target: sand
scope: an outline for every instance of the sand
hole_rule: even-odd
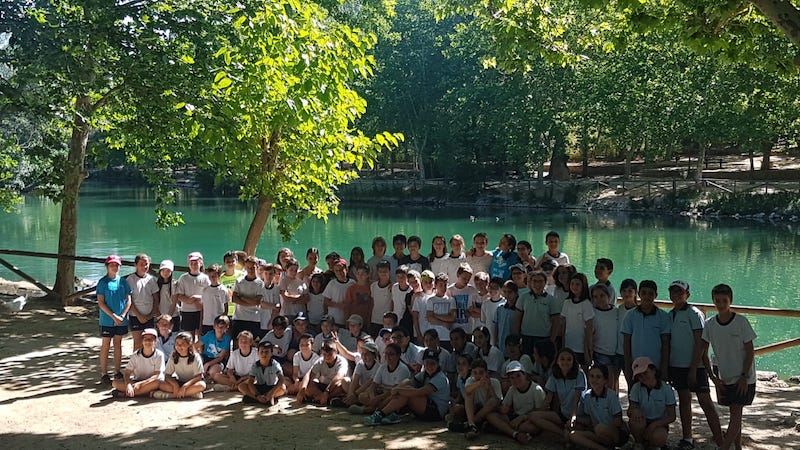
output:
[[[516,443],[502,436],[484,434],[477,441],[467,442],[460,433],[449,433],[442,424],[421,424],[406,416],[402,425],[370,427],[363,425],[363,416],[354,416],[341,409],[293,404],[287,397],[270,409],[255,405],[242,404],[239,396],[232,393],[207,392],[205,398],[189,400],[112,399],[109,388],[98,383],[97,364],[99,345],[96,309],[86,305],[68,308],[66,312],[49,309],[37,309],[0,313],[0,445],[4,448],[91,448],[119,446],[193,447],[198,448],[250,447],[318,449],[361,448],[421,448],[429,450],[443,448],[520,448]],[[800,411],[800,386],[777,387],[759,382],[755,405],[745,409],[745,447],[752,449],[773,449],[800,448],[800,433],[793,430]],[[709,433],[699,407],[694,404],[695,436],[701,447],[707,445]],[[539,437],[527,447],[546,449],[564,447],[552,437]],[[680,424],[672,424],[670,439],[674,446],[679,438]],[[128,336],[123,343],[123,353],[130,353],[132,342]],[[727,422],[726,409],[720,409],[724,426]],[[28,307],[38,308],[34,299]]]

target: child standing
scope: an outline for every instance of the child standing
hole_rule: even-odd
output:
[[[408,294],[412,292],[411,287],[408,281],[408,266],[402,265],[396,268],[394,275],[396,282],[392,285],[391,290],[392,311],[396,314],[399,319],[399,324],[409,329],[413,328],[413,320],[411,314],[411,305],[406,302]],[[419,275],[417,275],[417,286],[419,283]]]
[[[616,359],[616,364],[620,369],[625,377],[627,386],[632,387],[634,380],[629,378],[631,372],[627,370],[621,370],[626,366],[624,353],[624,335],[621,331],[624,319],[628,312],[637,307],[639,304],[638,292],[636,282],[632,279],[624,279],[620,286],[620,292],[622,303],[617,309],[619,318],[620,328],[615,359]],[[617,380],[615,385],[619,385]]]
[[[398,234],[393,237],[392,242],[394,253],[387,258],[390,262],[390,273],[394,273],[395,270],[401,265],[403,265],[407,255],[405,253],[407,242],[407,237],[403,234]]]
[[[594,363],[602,365],[605,371],[610,373],[608,388],[618,392],[618,382],[621,369],[616,354],[620,333],[621,319],[617,307],[609,304],[609,291],[605,285],[597,284],[591,289],[592,301],[595,310],[594,327],[594,338],[593,359]]]
[[[338,258],[333,263],[333,270],[334,278],[328,282],[323,292],[324,306],[326,309],[326,314],[330,315],[334,320],[335,324],[341,327],[345,326],[345,320],[347,316],[344,307],[345,298],[348,288],[355,282],[347,277],[347,262],[342,258]]]
[[[232,295],[235,282],[237,279],[244,275],[244,271],[236,268],[239,263],[237,253],[232,250],[228,250],[223,256],[224,272],[221,273],[219,282],[225,287],[229,300]],[[234,313],[235,307],[232,302],[227,302],[227,314],[231,317]]]
[[[127,282],[120,277],[119,272],[121,264],[121,258],[117,255],[109,255],[106,259],[105,263],[107,274],[98,281],[96,289],[98,303],[100,332],[102,340],[100,352],[100,363],[101,383],[111,385],[112,381],[107,372],[107,361],[110,348],[113,340],[114,352],[114,362],[115,374],[120,374],[122,357],[121,350],[122,337],[128,333],[128,312],[131,306],[131,290]]]
[[[449,279],[454,280],[458,277],[458,269],[460,268],[461,264],[466,262],[466,255],[464,252],[465,242],[463,236],[456,234],[451,237],[449,242],[450,244],[451,250],[446,261],[446,272],[448,275]]]
[[[135,268],[135,272],[127,276],[126,280],[131,290],[132,303],[129,313],[130,330],[133,336],[133,347],[135,351],[141,348],[142,330],[155,327],[153,318],[158,314],[158,305],[159,301],[158,290],[158,286],[153,276],[149,274],[150,258],[147,254],[137,254],[134,260]]]
[[[373,238],[371,246],[372,248],[373,254],[367,261],[367,265],[369,266],[371,275],[370,280],[374,282],[378,280],[378,264],[382,261],[389,262],[389,258],[386,256],[387,246],[386,240],[382,236],[378,236]],[[391,279],[391,263],[389,263],[389,273]]]
[[[506,233],[502,235],[497,248],[491,252],[492,256],[492,262],[489,271],[490,278],[498,277],[504,280],[510,279],[511,273],[511,267],[520,262],[516,250],[516,239],[513,234]]]
[[[530,291],[517,302],[513,334],[522,334],[523,353],[532,354],[534,343],[540,340],[549,340],[555,343],[560,330],[560,314],[565,303],[546,293],[545,289],[547,277],[543,271],[535,271],[528,274],[528,280]]]
[[[431,252],[428,257],[432,271],[437,274],[441,272],[447,273],[448,263],[448,257],[449,257],[444,236],[440,235],[433,236],[431,247]]]
[[[309,289],[308,291],[309,299],[307,307],[309,323],[314,330],[318,330],[320,325],[321,319],[324,314],[324,304],[323,291],[324,277],[322,273],[318,273],[311,276],[309,283]],[[264,306],[262,301],[262,315],[264,312]]]
[[[480,305],[480,301],[477,289],[469,284],[473,276],[471,267],[466,263],[462,263],[457,270],[457,277],[454,283],[447,287],[447,296],[451,297],[455,303],[456,307],[456,317],[455,321],[452,325],[453,328],[462,328],[467,334],[471,334],[473,329],[472,322],[470,318],[470,311],[475,307],[476,303]]]
[[[278,289],[281,297],[281,314],[285,315],[291,322],[299,314],[306,315],[306,306],[308,302],[307,285],[304,279],[298,275],[299,267],[299,263],[295,258],[290,258],[286,263],[285,275],[278,285]]]
[[[358,315],[362,318],[372,319],[373,301],[371,294],[371,287],[369,279],[369,270],[368,266],[361,264],[356,271],[356,282],[348,287],[345,297],[343,307],[346,316]]]
[[[738,450],[742,448],[741,437],[743,407],[751,405],[755,395],[756,383],[754,359],[754,342],[756,335],[747,319],[731,310],[733,302],[733,292],[730,286],[722,283],[712,288],[712,300],[719,314],[706,320],[702,335],[704,343],[702,354],[705,366],[710,367],[708,352],[709,344],[713,349],[718,365],[710,375],[717,389],[719,404],[730,408],[730,422],[723,441],[719,448],[729,449],[734,444]]]
[[[719,418],[710,396],[710,388],[707,374],[702,359],[703,346],[701,337],[705,319],[701,311],[687,302],[690,295],[688,282],[677,280],[669,284],[669,296],[674,306],[670,314],[672,319],[670,346],[669,378],[673,387],[678,392],[679,408],[683,436],[677,448],[690,449],[695,447],[692,435],[692,419],[691,392],[695,392],[699,403],[705,414],[716,445],[722,445],[722,434]]]
[[[560,250],[560,236],[558,232],[554,231],[549,231],[545,237],[545,243],[548,249],[538,260],[540,267],[547,261],[556,261],[556,266],[561,265],[566,265],[570,264],[568,255]]]
[[[431,270],[430,260],[421,254],[421,248],[422,242],[420,236],[409,236],[407,243],[407,247],[410,253],[405,258],[404,262],[402,263],[408,265],[410,269],[416,270],[421,272],[427,270]]]
[[[624,336],[624,354],[625,364],[623,369],[626,373],[626,379],[633,379],[632,370],[632,364],[635,359],[641,356],[646,356],[652,361],[656,362],[656,368],[667,368],[669,363],[670,338],[671,330],[671,320],[668,313],[657,307],[654,302],[657,296],[657,284],[651,280],[642,280],[639,285],[639,295],[641,299],[640,305],[628,312],[622,323],[621,332]]]
[[[595,312],[589,297],[588,279],[583,273],[577,273],[570,279],[570,293],[568,299],[564,302],[561,312],[562,329],[561,340],[565,346],[573,350],[580,366],[586,368],[592,359],[594,332],[594,322]]]
[[[263,300],[264,292],[264,283],[261,279],[257,277],[256,270],[257,261],[255,257],[251,255],[245,259],[244,264],[245,276],[237,280],[234,286],[232,301],[236,306],[231,324],[231,336],[237,336],[242,331],[246,330],[251,332],[256,338],[262,337],[261,330],[260,305]]]
[[[453,348],[450,344],[450,329],[456,320],[456,305],[455,300],[447,295],[447,291],[448,281],[446,273],[443,272],[436,275],[434,286],[435,291],[433,296],[428,298],[426,305],[426,315],[427,321],[438,334],[440,345],[449,351]]]
[[[178,398],[203,398],[203,392],[207,386],[202,376],[204,372],[201,356],[195,353],[192,334],[188,332],[182,332],[177,335],[174,352],[167,360],[165,372],[166,380],[160,383],[159,390],[152,393],[152,397],[161,399]]]
[[[486,273],[488,279],[488,274],[491,266],[493,257],[492,254],[486,251],[488,244],[488,238],[487,234],[483,232],[478,232],[473,237],[473,247],[467,254],[466,261],[476,274],[482,272]]]
[[[222,314],[227,314],[228,310],[227,302],[228,300],[228,291],[226,287],[221,284],[220,277],[222,273],[222,267],[217,264],[212,264],[207,270],[206,274],[209,277],[210,285],[203,290],[202,297],[202,326],[201,331],[203,335],[212,330],[215,318]]]
[[[176,282],[173,278],[174,264],[172,260],[164,260],[160,263],[159,270],[159,276],[156,282],[159,290],[158,294],[159,298],[158,309],[160,315],[170,315],[172,323],[172,331],[177,332],[180,330],[180,311],[177,299],[175,295]],[[165,354],[165,356],[171,355],[171,351]]]
[[[176,286],[176,294],[177,300],[181,305],[181,330],[190,332],[196,341],[200,336],[201,328],[202,294],[204,289],[210,285],[210,280],[203,271],[203,255],[199,252],[191,252],[187,258],[190,271],[182,275],[179,279]]]
[[[488,309],[484,313],[484,303],[490,301],[491,296],[489,290],[489,277],[487,272],[479,272],[475,274],[470,282],[476,288],[477,296],[475,303],[469,311],[471,325],[473,329],[479,326],[487,326],[493,329],[493,315],[495,307],[500,305],[487,305]],[[498,303],[501,299],[498,287],[498,295],[493,301]]]
[[[260,333],[253,335],[264,337],[272,327],[272,319],[280,314],[281,310],[280,297],[278,286],[280,279],[280,272],[276,270],[279,266],[269,263],[262,264],[263,260],[259,260],[258,267],[259,278],[264,283],[263,296],[260,304],[259,315],[259,321]]]
[[[615,305],[617,301],[617,294],[613,285],[609,280],[610,275],[613,273],[613,263],[611,259],[607,258],[599,258],[596,262],[594,272],[597,282],[595,285],[605,285],[609,292],[610,297],[609,298],[611,305]]]
[[[504,282],[499,278],[493,278],[489,285],[490,300],[482,305],[485,319],[491,324],[490,333],[493,333],[493,345],[497,345],[501,352],[505,355],[505,338],[510,335],[514,334],[514,326],[517,312],[518,292],[518,288],[515,283],[511,280]],[[502,291],[502,297],[499,295]]]
[[[239,384],[239,392],[244,395],[243,401],[247,402],[252,401],[271,406],[275,404],[275,400],[286,393],[285,382],[281,365],[273,357],[273,352],[276,346],[268,342],[264,341],[259,343],[258,350],[258,361],[253,365],[245,382]]]
[[[157,337],[156,329],[149,328],[142,330],[142,347],[132,354],[122,376],[112,382],[115,390],[111,394],[116,397],[124,397],[147,396],[158,388],[160,382],[164,380],[165,361],[163,353],[155,347]]]
[[[367,329],[368,333],[373,336],[377,336],[377,334],[383,326],[383,322],[384,314],[394,310],[394,306],[392,296],[392,286],[390,274],[390,266],[388,261],[380,261],[377,266],[378,276],[377,281],[372,282],[370,286],[370,296],[373,303],[370,323]]]

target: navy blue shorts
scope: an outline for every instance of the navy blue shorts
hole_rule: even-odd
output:
[[[141,331],[147,328],[154,328],[154,319],[152,318],[142,324],[135,315],[130,315],[129,320],[129,325],[130,331]]]
[[[697,368],[696,377],[696,384],[693,389],[689,386],[688,377],[690,368],[669,367],[669,378],[674,389],[678,391],[687,390],[697,393],[710,393],[710,386],[708,376],[705,368]]]
[[[744,395],[740,395],[737,389],[737,384],[725,385],[718,389],[718,400],[720,405],[727,406],[736,405],[747,406],[752,404],[755,396],[756,385],[754,383],[748,385],[746,393]]]
[[[111,338],[115,336],[123,336],[127,335],[128,331],[128,325],[121,325],[119,326],[100,326],[100,336],[103,338]]]
[[[443,420],[443,417],[439,413],[438,408],[431,398],[428,397],[425,411],[421,414],[415,415],[417,419],[428,422],[437,422]]]
[[[260,395],[264,395],[266,394],[275,387],[275,385],[259,384],[255,384],[254,386],[259,396]]]
[[[201,328],[201,312],[185,312],[181,311],[181,330],[184,331],[194,332]]]

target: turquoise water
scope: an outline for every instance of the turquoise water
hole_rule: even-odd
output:
[[[488,232],[491,246],[496,245],[501,234],[507,232],[532,243],[536,256],[544,252],[544,234],[553,228],[562,235],[562,247],[573,263],[591,278],[596,257],[610,257],[616,265],[611,279],[616,286],[624,278],[656,280],[661,288],[661,297],[666,298],[666,286],[673,279],[685,279],[691,284],[692,296],[689,301],[710,303],[710,290],[716,283],[725,282],[733,286],[736,304],[797,309],[800,289],[800,229],[796,226],[778,226],[748,222],[710,222],[681,218],[666,218],[600,213],[568,213],[532,210],[513,211],[509,210],[487,211],[483,208],[414,209],[396,206],[377,207],[352,205],[343,206],[339,215],[330,217],[328,223],[314,220],[307,222],[290,242],[284,243],[273,229],[267,230],[261,240],[258,255],[273,262],[279,248],[289,246],[302,260],[308,247],[319,247],[322,254],[335,250],[347,256],[353,246],[362,246],[369,258],[371,238],[380,234],[389,240],[395,233],[416,234],[423,238],[423,250],[427,253],[432,235],[461,233],[469,241],[476,231]],[[206,265],[220,261],[225,250],[241,248],[252,215],[252,207],[233,199],[182,198],[181,207],[187,224],[178,228],[161,231],[154,226],[153,195],[145,189],[109,188],[87,184],[81,195],[78,247],[78,255],[102,257],[115,252],[130,260],[138,252],[148,253],[155,262],[168,258],[184,265],[187,253],[198,250],[204,253]],[[55,253],[57,249],[59,206],[31,195],[17,214],[0,214],[0,247]],[[800,336],[800,326],[796,319],[761,316],[749,316],[758,336],[756,347]],[[757,363],[759,370],[775,370],[785,375],[798,373],[796,365],[800,351],[796,348],[759,357]],[[6,256],[7,260],[46,283],[54,281],[55,260],[13,256]],[[100,264],[76,263],[77,276],[97,280],[104,272]],[[13,273],[0,266],[0,278],[19,279]]]

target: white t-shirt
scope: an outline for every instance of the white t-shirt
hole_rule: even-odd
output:
[[[451,357],[450,352],[443,348],[439,347],[439,361],[440,369],[444,372],[448,368]],[[421,366],[423,365],[423,360],[422,358],[425,352],[425,348],[421,348],[417,354],[413,363],[413,364]]]
[[[202,295],[203,315],[202,324],[208,326],[213,325],[214,319],[220,315],[226,313],[224,306],[227,301],[228,301],[227,290],[224,285],[221,284],[216,286],[209,286],[205,288]]]
[[[495,311],[501,306],[505,304],[505,299],[501,298],[497,301],[487,300],[482,301],[481,306],[481,317],[480,321],[488,327],[490,331],[490,341],[491,345],[498,346],[498,328],[495,319]]]
[[[285,331],[282,337],[277,337],[274,332],[274,330],[269,331],[263,339],[263,341],[271,343],[277,345],[280,349],[274,349],[273,352],[274,356],[279,357],[286,357],[290,344],[292,340],[292,328],[290,327],[285,330]]]
[[[393,372],[389,370],[387,364],[381,364],[373,378],[373,382],[378,385],[384,387],[393,387],[410,378],[411,376],[411,372],[408,366],[404,362],[400,362]]]
[[[487,389],[479,388],[473,392],[473,397],[475,401],[478,405],[485,405],[491,398],[488,391],[487,393],[486,390]],[[494,393],[494,397],[498,399],[498,400],[502,400],[502,390],[500,382],[495,378],[489,378],[491,385],[492,390]],[[473,376],[467,378],[465,383],[465,387],[468,387],[476,382]]]
[[[719,376],[726,385],[733,384],[737,382],[743,370],[745,351],[744,344],[755,341],[756,335],[747,319],[739,314],[734,314],[733,318],[726,324],[721,323],[716,315],[706,320],[702,335],[702,339],[711,345],[719,370]],[[747,371],[747,383],[752,384],[756,382],[755,364],[753,363]]]
[[[447,273],[449,255],[446,253],[441,257],[434,257],[433,261],[430,262],[431,267],[431,271],[435,274],[443,273]],[[451,277],[450,280],[454,280]]]
[[[545,393],[541,386],[534,382],[531,382],[529,388],[524,392],[520,392],[513,386],[510,387],[503,399],[502,404],[511,407],[514,414],[518,416],[526,414],[535,409],[539,409],[543,406],[545,398]]]
[[[144,356],[142,348],[132,354],[125,368],[132,372],[133,381],[139,381],[144,380],[158,373],[160,382],[164,380],[165,362],[165,357],[163,352],[158,349],[154,349],[154,353],[149,356]]]
[[[524,371],[528,374],[534,374],[534,364],[529,355],[523,354],[518,361],[521,365]],[[501,367],[500,372],[505,379],[506,370],[508,365],[512,360],[508,359],[503,362]]]
[[[426,303],[426,312],[432,312],[435,314],[446,315],[451,311],[456,310],[456,304],[453,298],[447,297],[439,297],[434,295],[434,296],[429,297]],[[449,342],[449,334],[450,330],[447,326],[441,325],[429,325],[429,329],[431,328],[436,330],[440,341]],[[422,330],[424,334],[426,330]]]
[[[343,377],[347,375],[348,368],[348,364],[346,359],[340,355],[336,355],[334,363],[330,366],[321,358],[314,365],[311,370],[311,374],[312,378],[317,378],[320,383],[326,384],[331,382],[335,377],[339,376]]]
[[[204,288],[210,285],[210,281],[206,274],[202,272],[196,275],[192,275],[191,273],[185,273],[179,278],[175,287],[175,293],[191,297],[195,295],[202,295]],[[182,312],[199,312],[201,307],[200,303],[184,303],[182,306]]]
[[[164,283],[160,288],[159,293],[159,314],[169,314],[172,307],[172,298],[173,294],[177,292],[176,289],[177,281],[173,280],[168,283]],[[180,306],[177,306],[174,314],[177,315],[180,310]]]
[[[615,355],[620,334],[621,318],[617,307],[612,307],[607,310],[602,310],[595,308],[594,329],[594,351],[604,355]]]
[[[179,358],[177,363],[174,362],[174,358],[171,357],[167,358],[165,373],[168,376],[174,376],[181,382],[186,382],[198,375],[202,374],[204,371],[202,358],[200,354],[195,354],[193,363],[188,363],[188,356]]]
[[[561,317],[565,319],[565,339],[564,346],[569,348],[578,353],[584,353],[584,339],[586,322],[593,319],[595,315],[595,310],[590,301],[584,300],[575,304],[571,299],[564,302],[561,312]]]
[[[324,298],[322,293],[316,294],[309,292],[309,301],[307,306],[308,314],[308,319],[311,324],[315,325],[319,325],[321,318],[324,314]]]
[[[454,257],[450,254],[445,262],[446,272],[450,281],[454,282],[458,277],[458,271],[460,264],[466,262],[466,255],[462,252],[458,257]]]
[[[487,252],[482,256],[467,256],[466,261],[470,266],[473,270],[473,274],[477,274],[479,272],[484,272],[488,274],[493,259],[492,254]],[[472,285],[474,283],[471,281]]]
[[[295,279],[283,278],[280,282],[278,287],[279,291],[294,294],[299,294],[301,295],[307,292],[308,288],[304,280],[296,278]],[[300,301],[294,302],[290,300],[302,300],[300,299],[291,299],[281,295],[281,315],[294,316],[301,312],[306,313],[306,305]]]
[[[267,330],[272,328],[271,324],[272,320],[272,309],[273,305],[280,304],[280,297],[277,285],[273,285],[269,287],[265,287],[262,291],[262,301],[260,305],[259,314],[260,326],[261,330]]]
[[[293,357],[293,366],[298,367],[299,377],[302,379],[320,359],[321,357],[316,353],[312,352],[311,357],[307,360],[304,359],[302,353],[298,350]]]
[[[417,364],[418,357],[421,365],[421,355],[424,349],[410,342],[405,352],[402,353],[401,357],[401,361],[409,366]]]
[[[490,346],[488,354],[484,354],[480,349],[478,352],[479,357],[485,361],[490,372],[494,372],[499,373],[502,366],[505,360],[503,353],[495,346]]]
[[[253,280],[249,280],[245,277],[241,277],[235,282],[233,290],[234,294],[238,294],[244,297],[255,297],[260,296],[263,302],[264,297],[264,284],[262,280],[257,277]],[[233,320],[238,320],[256,322],[260,322],[260,318],[259,314],[260,308],[260,304],[255,306],[246,306],[241,304],[237,304],[233,316]]]
[[[148,273],[143,277],[139,277],[135,272],[126,277],[126,281],[131,289],[132,302],[140,313],[148,315],[153,311],[153,294],[159,291],[158,286],[154,277]]]
[[[334,303],[343,305],[347,290],[355,282],[350,278],[346,282],[342,282],[335,278],[326,285],[322,296],[329,299]],[[328,307],[328,313],[334,320],[337,325],[344,325],[346,321],[344,309],[341,307]]]
[[[376,281],[371,284],[370,289],[373,302],[371,323],[382,325],[383,321],[383,314],[387,312],[393,311],[392,294],[392,284],[390,283],[384,287],[380,287],[378,281]]]
[[[367,368],[363,360],[357,363],[353,372],[353,378],[358,377],[359,383],[363,385],[371,381],[379,369],[381,365],[375,359],[371,368]]]
[[[392,308],[393,312],[398,315],[398,319],[402,319],[404,315],[406,310],[406,306],[405,301],[407,293],[410,292],[411,286],[407,285],[405,290],[401,290],[398,283],[393,283],[391,293],[392,303],[393,307]]]
[[[471,334],[473,329],[472,324],[473,322],[469,316],[469,309],[480,303],[480,297],[477,290],[474,286],[467,285],[462,288],[458,288],[454,282],[447,288],[447,296],[453,299],[456,306],[456,320],[453,324],[453,328],[463,328],[467,334]]]
[[[412,311],[418,313],[419,329],[422,334],[431,327],[427,319],[427,301],[430,296],[421,292],[414,301],[412,307]]]
[[[253,365],[259,360],[257,348],[251,347],[250,353],[245,357],[241,352],[241,348],[232,351],[228,360],[227,366],[227,370],[233,370],[235,375],[240,376],[248,376]]]

